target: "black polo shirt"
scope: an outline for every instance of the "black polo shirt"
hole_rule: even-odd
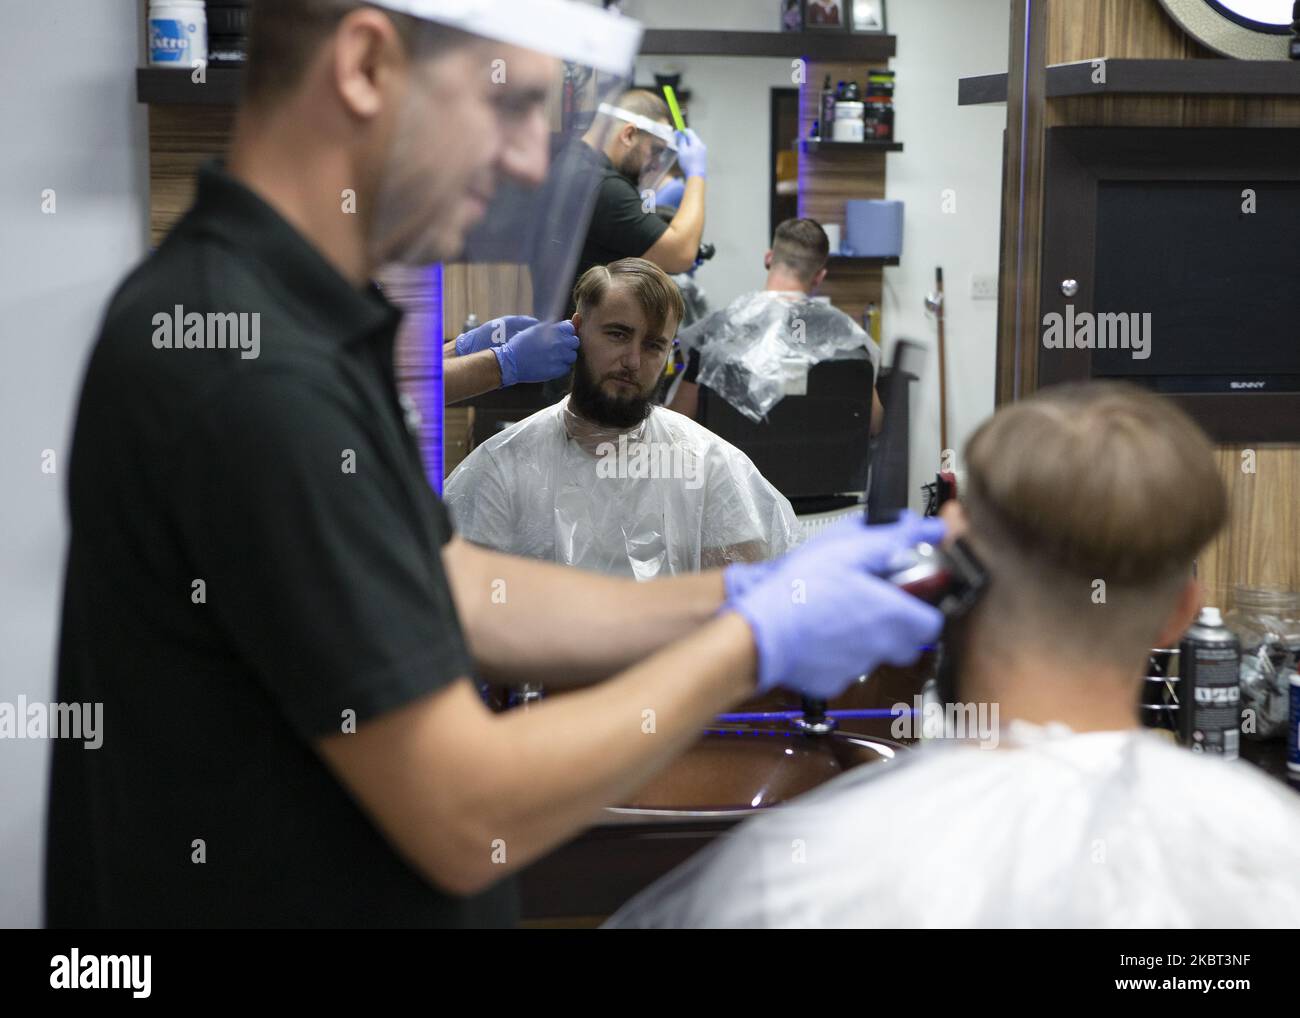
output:
[[[588,269],[595,265],[605,265],[626,257],[643,257],[668,228],[668,224],[655,214],[644,212],[642,197],[635,184],[616,169],[608,156],[584,144],[583,148],[590,153],[594,173],[600,176],[589,227],[576,269],[575,282]]]
[[[394,387],[393,344],[401,313],[375,290],[356,290],[275,211],[214,164],[200,173],[197,203],[113,297],[89,363],[77,415],[69,478],[71,526],[59,658],[58,701],[103,703],[103,746],[55,741],[48,821],[46,904],[51,927],[511,925],[516,915],[509,881],[476,898],[459,899],[433,888],[400,858],[313,752],[313,741],[418,700],[473,672],[439,556],[451,533],[447,511],[428,485]],[[260,351],[252,358],[253,319],[245,319],[245,347],[219,350],[213,329],[168,349],[163,318],[191,314],[258,313]]]

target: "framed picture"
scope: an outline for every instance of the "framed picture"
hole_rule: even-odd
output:
[[[806,31],[829,31],[844,32],[848,26],[847,10],[851,0],[804,0],[804,27]]]
[[[781,31],[792,32],[798,32],[803,30],[803,0],[778,0],[780,12]]]
[[[887,30],[885,4],[886,0],[851,0],[851,30],[856,33],[885,33]]]

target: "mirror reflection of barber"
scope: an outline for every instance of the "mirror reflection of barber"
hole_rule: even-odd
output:
[[[671,275],[686,272],[694,266],[703,239],[707,148],[693,130],[672,131],[669,107],[661,97],[649,91],[636,89],[624,93],[615,106],[604,106],[583,140],[599,170],[600,179],[590,224],[574,275],[575,282],[587,269],[629,257],[643,257]],[[670,222],[666,222],[655,213],[659,203],[678,206]],[[675,163],[684,181],[680,188],[668,178]],[[658,190],[671,185],[673,201],[661,200]]]
[[[615,104],[601,104],[578,149],[597,183],[593,211],[571,283],[575,283],[588,269],[630,257],[642,257],[672,275],[686,273],[695,266],[703,238],[707,148],[693,130],[673,131],[669,108],[663,99],[647,90],[633,89],[622,93]],[[546,395],[552,403],[566,392],[569,372],[576,356],[577,338],[568,320],[552,325],[513,315],[504,327],[496,320],[464,334],[444,349],[444,388],[448,404],[519,382],[554,382]],[[670,220],[656,214],[660,205],[676,205]],[[575,308],[570,298],[564,318],[571,318]]]

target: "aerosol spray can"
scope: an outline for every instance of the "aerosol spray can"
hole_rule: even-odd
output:
[[[1180,668],[1179,691],[1181,732],[1182,740],[1192,751],[1217,755],[1229,760],[1238,758],[1241,718],[1240,699],[1240,645],[1237,636],[1225,627],[1218,608],[1205,607],[1180,644]]]

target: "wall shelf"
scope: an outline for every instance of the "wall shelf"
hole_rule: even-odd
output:
[[[202,85],[191,80],[191,70],[154,67],[137,68],[137,100],[142,103],[152,104],[233,106],[237,103],[242,87],[243,69],[207,67],[205,72],[206,80]]]
[[[901,261],[899,256],[855,256],[832,254],[828,260],[829,267],[852,268],[867,268],[900,265]]]
[[[748,32],[659,29],[645,31],[641,52],[645,55],[786,57],[807,59],[812,62],[863,62],[887,60],[896,54],[896,37],[891,35],[841,32]]]
[[[863,63],[885,62],[896,54],[896,37],[891,35],[839,32],[746,32],[657,29],[644,32],[642,55],[773,57],[801,58],[811,62],[840,62]],[[137,70],[137,100],[143,103],[163,104],[234,105],[239,97],[243,71],[239,68],[207,68],[205,84],[194,84],[187,69],[145,67]]]
[[[1046,94],[1048,98],[1125,94],[1170,95],[1300,95],[1300,61],[1263,61],[1216,59],[1105,59],[1051,65],[1046,68]],[[1004,73],[959,78],[958,104],[963,106],[1007,102],[1008,75]],[[1104,64],[1105,85],[1093,81],[1098,64]]]
[[[895,141],[888,141],[840,142],[812,139],[801,139],[800,146],[805,153],[824,152],[848,152],[852,151],[867,152],[902,152],[904,148],[903,143]]]

